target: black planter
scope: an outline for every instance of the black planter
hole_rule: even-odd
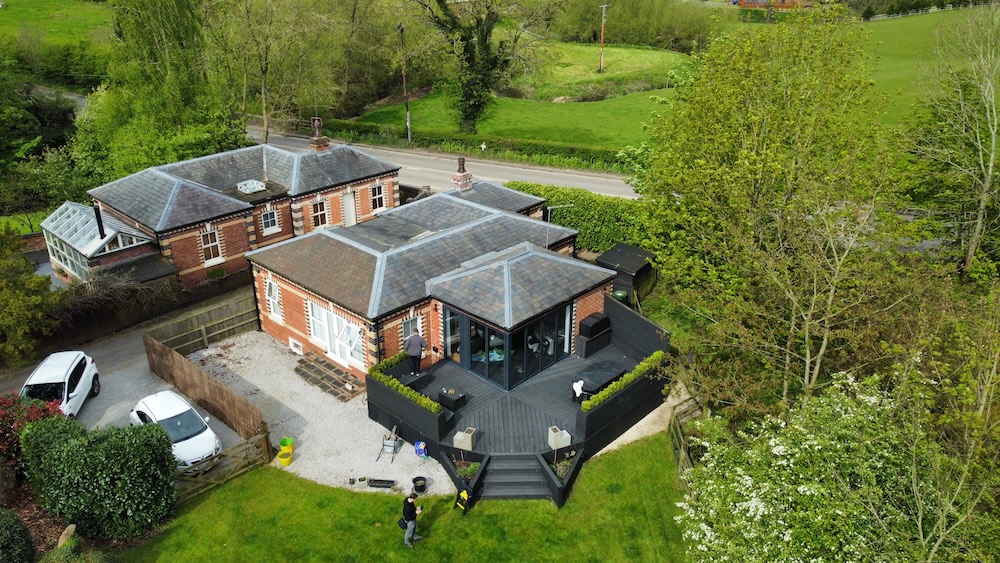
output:
[[[367,377],[366,382],[368,398],[369,417],[390,429],[394,425],[399,425],[401,429],[408,428],[414,435],[402,435],[406,440],[412,442],[421,437],[438,442],[442,441],[454,426],[454,413],[442,407],[438,414],[430,411],[372,377]]]

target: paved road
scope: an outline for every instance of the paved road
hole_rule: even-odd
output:
[[[630,198],[638,197],[634,190],[618,175],[520,165],[477,159],[471,154],[466,160],[466,169],[477,178],[502,182],[514,180],[582,188],[595,193]],[[401,183],[414,186],[430,186],[435,191],[451,189],[451,176],[457,169],[457,157],[413,150],[391,149],[366,145],[355,145],[366,153],[401,166],[399,177]],[[271,133],[268,140],[269,144],[293,150],[308,150],[308,139],[300,136],[280,135]],[[257,141],[262,141],[259,128],[248,128],[248,134]]]

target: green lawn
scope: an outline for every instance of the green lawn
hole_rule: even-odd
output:
[[[599,102],[541,102],[522,99],[499,98],[490,115],[478,125],[478,132],[485,137],[493,136],[551,141],[615,149],[631,144],[636,145],[648,138],[640,127],[651,119],[651,114],[662,107],[650,100],[651,96],[670,96],[668,89],[624,95]],[[436,93],[410,103],[413,130],[458,132],[458,126],[443,94]],[[385,124],[406,124],[402,104],[384,107],[365,114],[358,121]]]
[[[44,42],[57,43],[74,43],[82,39],[90,39],[97,42],[107,39],[111,32],[111,10],[108,3],[82,0],[5,0],[5,7],[0,10],[0,37],[15,37],[22,31],[37,32]]]
[[[943,25],[969,14],[969,9],[957,9],[928,14],[870,22],[864,24],[871,33],[871,52],[877,59],[875,63],[876,73],[874,78],[877,87],[891,97],[885,123],[898,122],[911,113],[920,93],[920,67],[933,61],[935,56],[934,50],[937,31]]]
[[[32,232],[37,232],[41,229],[38,226],[53,210],[44,210],[30,214],[30,220],[34,226],[34,229],[29,229],[25,220],[24,216],[20,215],[14,216],[0,216],[0,230],[10,228],[21,234],[28,234]]]
[[[568,561],[683,561],[679,528],[673,518],[678,510],[674,505],[681,497],[667,434],[663,432],[586,462],[568,502],[560,511],[549,501],[482,501],[465,516],[452,508],[453,497],[425,497],[418,528],[425,537],[412,551],[402,545],[402,531],[395,525],[401,511],[402,495],[359,493],[322,486],[270,467],[258,469],[221,487],[188,506],[157,536],[146,544],[113,555],[126,561],[252,561],[266,559],[281,561]]]

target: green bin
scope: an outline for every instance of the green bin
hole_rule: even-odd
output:
[[[614,290],[611,294],[612,298],[622,303],[627,305],[629,300],[629,296],[628,291],[619,289],[620,290]]]

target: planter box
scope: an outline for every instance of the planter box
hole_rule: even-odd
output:
[[[441,442],[454,426],[454,412],[442,407],[439,413],[433,413],[383,384],[373,377],[368,377],[366,383],[368,396],[369,418],[378,421],[389,429],[394,424],[399,424],[403,427],[412,428],[418,435],[437,442]],[[406,440],[412,442],[412,436],[403,436]]]
[[[548,444],[551,449],[556,450],[569,447],[572,442],[570,434],[565,430],[561,430],[557,427],[553,426],[554,427],[549,427],[547,435],[548,437]]]
[[[663,402],[662,389],[670,381],[641,377],[587,413],[581,410],[577,412],[575,434],[578,440],[585,440],[587,451],[594,452],[598,451],[649,413]]]

